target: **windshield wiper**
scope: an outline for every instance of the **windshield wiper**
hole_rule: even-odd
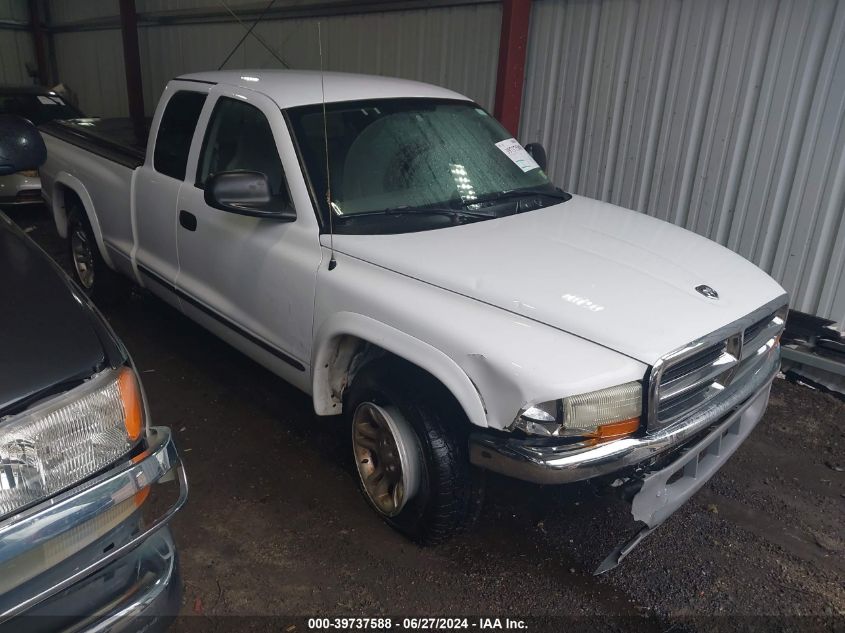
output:
[[[478,197],[470,201],[465,201],[465,205],[469,206],[483,203],[516,198],[545,196],[564,201],[569,200],[572,196],[568,193],[558,188],[549,190],[543,189],[517,189],[509,190],[487,194]]]
[[[370,211],[336,216],[336,220],[343,221],[362,217],[385,216],[399,216],[407,214],[434,215],[444,215],[452,217],[458,217],[478,219],[492,219],[497,217],[496,215],[476,212],[465,209],[457,209],[446,207],[425,207],[404,206],[400,207],[393,207],[380,210]]]

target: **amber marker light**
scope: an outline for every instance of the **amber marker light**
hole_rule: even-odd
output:
[[[640,425],[640,418],[638,417],[599,426],[593,437],[600,441],[605,441],[617,439],[623,436],[629,435],[637,431]]]
[[[125,416],[124,422],[128,437],[133,442],[140,437],[143,427],[142,401],[139,386],[133,370],[128,367],[124,367],[120,372],[118,379],[118,386]]]

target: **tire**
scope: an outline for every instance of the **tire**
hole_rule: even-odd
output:
[[[347,394],[345,409],[352,428],[352,452],[360,490],[370,506],[392,527],[420,544],[438,544],[471,527],[478,515],[483,497],[483,473],[470,464],[467,445],[469,424],[463,412],[446,389],[424,372],[395,361],[376,361],[363,368],[355,378]],[[387,449],[399,449],[403,486],[406,482],[411,486],[410,494],[396,503],[396,485],[376,501],[372,482],[369,490],[365,479],[382,482],[374,471],[380,466],[386,471],[397,462],[386,457],[381,465],[372,463],[379,460],[379,454],[361,443],[366,438],[361,429],[379,424],[373,418],[387,413],[387,427],[400,427],[390,432],[395,444]]]
[[[120,281],[116,273],[110,269],[102,257],[93,231],[87,217],[78,200],[71,198],[68,202],[68,248],[73,278],[86,294],[94,300],[113,300],[119,295]]]

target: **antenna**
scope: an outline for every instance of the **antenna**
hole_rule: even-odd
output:
[[[333,214],[331,194],[331,181],[327,129],[326,101],[325,98],[324,75],[323,55],[321,31],[321,22],[318,21],[318,40],[320,63],[320,71],[324,136],[324,143],[326,163],[326,177],[327,181],[326,190],[326,200],[329,219],[330,243],[330,258],[328,266],[328,270],[333,270],[337,264],[333,244]]]

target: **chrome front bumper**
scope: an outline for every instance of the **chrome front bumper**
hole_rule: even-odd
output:
[[[168,526],[153,534],[133,551],[112,562],[90,576],[1,625],[1,633],[43,633],[58,631],[96,633],[162,633],[169,628],[181,608],[182,584],[174,542]]]
[[[19,173],[6,176],[0,177],[0,206],[7,207],[14,207],[35,204],[43,204],[43,200],[41,196],[41,182],[39,176],[27,176]]]
[[[173,542],[166,524],[187,499],[188,487],[184,471],[168,428],[156,427],[148,431],[148,448],[141,454],[80,486],[0,523],[0,576],[6,584],[5,591],[0,592],[0,631],[17,630],[26,617],[27,628],[33,628],[31,615],[46,616],[36,620],[51,624],[48,629],[71,627],[75,630],[133,630],[133,618],[146,614],[157,620],[178,610],[180,586]],[[146,496],[174,478],[179,487],[174,502],[167,504]],[[44,560],[55,562],[31,579],[26,576],[28,567],[35,564],[43,565]],[[159,628],[154,622],[138,620],[138,627],[146,630]],[[105,519],[119,517],[119,523],[113,525]],[[16,575],[21,575],[22,583],[13,582]],[[93,540],[84,538],[86,534],[94,534]]]
[[[720,428],[736,417],[751,411],[752,429],[762,415],[766,405],[759,409],[753,406],[762,394],[767,395],[772,381],[780,366],[780,350],[776,349],[756,372],[717,402],[703,407],[694,414],[660,430],[640,437],[631,437],[587,447],[574,447],[570,445],[541,445],[525,439],[492,435],[481,432],[471,434],[469,442],[470,460],[474,465],[515,478],[541,484],[562,484],[586,480],[650,462],[662,454],[687,442],[700,433],[718,423]],[[696,447],[707,440],[702,440],[693,447],[684,447],[694,452]],[[730,455],[724,455],[723,462]]]
[[[721,467],[748,436],[762,417],[768,403],[771,382],[767,382],[762,389],[728,415],[703,438],[685,450],[667,465],[641,476],[639,489],[631,501],[631,513],[635,521],[644,526],[632,536],[613,549],[594,573],[601,574],[615,567],[649,534],[677,510],[705,484]]]

